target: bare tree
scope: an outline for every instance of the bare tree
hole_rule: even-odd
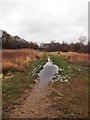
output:
[[[85,43],[87,39],[86,36],[80,36],[79,40],[81,44],[84,44]]]

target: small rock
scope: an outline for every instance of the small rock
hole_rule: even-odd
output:
[[[4,78],[3,77],[3,74],[0,74],[0,79]]]
[[[65,79],[64,82],[67,82],[69,80]]]
[[[34,111],[30,111],[33,113],[34,113]]]
[[[26,100],[25,96],[23,99],[24,100]]]
[[[22,106],[19,106],[19,108],[22,108]]]
[[[59,70],[62,71],[61,67]]]
[[[61,82],[63,82],[63,79],[60,79]]]
[[[82,69],[79,68],[78,70],[80,71]]]
[[[67,67],[70,68],[70,66]]]
[[[72,116],[75,114],[71,113]]]
[[[26,93],[29,91],[26,89],[25,92]]]
[[[21,111],[21,113],[26,113],[23,111]]]

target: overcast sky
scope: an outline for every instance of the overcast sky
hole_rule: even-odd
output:
[[[88,0],[0,0],[0,29],[5,30],[9,33],[13,35],[17,35],[29,41],[31,41],[39,43],[39,44],[43,42],[50,42],[51,40],[55,40],[59,42],[66,41],[69,43],[72,42],[78,42],[78,40],[81,35],[85,35],[87,38],[88,30]]]

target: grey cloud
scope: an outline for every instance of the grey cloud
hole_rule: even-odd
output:
[[[4,29],[6,30],[13,35],[17,35],[16,34],[28,40],[32,40],[37,42],[40,43],[44,42],[48,42],[52,40],[56,40],[60,42],[64,41],[62,40],[69,42],[78,41],[79,36],[82,35],[86,35],[87,37],[87,28],[88,10],[88,0],[26,0],[28,1],[22,0],[1,0],[0,3],[0,29]]]

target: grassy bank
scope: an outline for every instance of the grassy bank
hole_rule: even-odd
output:
[[[86,54],[73,52],[54,52],[50,54],[55,55],[61,57],[62,57],[70,63],[81,65],[87,66],[88,64],[90,67],[90,54]]]
[[[89,68],[87,64],[88,64],[90,63],[86,63],[89,62],[89,60],[87,61],[82,62],[82,58],[79,63],[77,62],[72,62],[74,63],[70,62],[67,58],[66,60],[67,53],[65,57],[65,53],[64,52],[64,56],[60,55],[57,54],[59,53],[50,53],[51,57],[53,61],[59,68],[60,69],[61,67],[62,70],[60,74],[67,74],[71,76],[77,76],[78,74],[78,78],[80,74],[82,77],[82,79],[86,79],[88,74]],[[77,58],[78,60],[78,55]],[[71,55],[72,57],[72,54]],[[82,65],[83,64],[85,65]]]
[[[22,72],[16,72],[16,73],[9,76],[4,77],[2,80],[3,82],[2,81],[3,99],[3,116],[10,110],[14,108],[16,104],[17,105],[21,103],[20,102],[19,99],[21,95],[27,91],[32,89],[32,85],[35,84],[35,79],[37,78],[37,74],[41,69],[43,64],[46,62],[47,58],[46,54],[43,54],[41,58],[40,59],[36,61],[32,61],[30,65],[30,67],[29,65],[26,69],[25,67]]]
[[[90,79],[89,75],[88,74],[88,70],[89,72],[90,68],[87,68],[87,65],[82,66],[83,61],[82,63],[81,61],[81,65],[76,62],[73,63],[73,64],[68,61],[69,60],[65,59],[66,58],[55,53],[51,53],[53,54],[50,54],[52,59],[54,63],[58,65],[59,69],[61,69],[62,70],[58,73],[64,75],[68,74],[69,78],[67,82],[61,81],[57,81],[51,84],[51,85],[53,89],[54,90],[50,93],[49,97],[50,97],[52,102],[51,103],[51,108],[55,110],[56,116],[60,117],[61,118],[87,118],[88,116],[88,79]]]

